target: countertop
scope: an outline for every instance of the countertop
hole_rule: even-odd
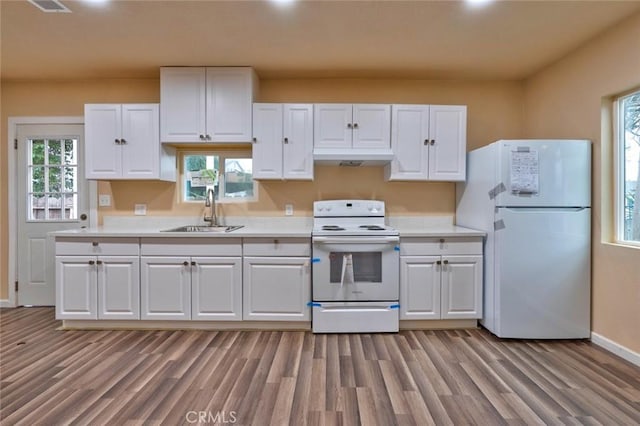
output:
[[[301,217],[287,218],[280,217],[246,218],[234,217],[224,221],[224,225],[243,225],[243,227],[229,232],[163,232],[162,230],[191,224],[196,225],[197,221],[187,218],[150,218],[143,220],[136,218],[119,218],[105,221],[105,226],[90,228],[75,229],[53,232],[49,235],[56,237],[104,237],[177,238],[306,238],[310,238],[312,227],[312,218]],[[389,225],[399,230],[400,237],[485,237],[485,232],[453,225],[451,220],[436,219],[428,217],[392,217],[388,219]]]

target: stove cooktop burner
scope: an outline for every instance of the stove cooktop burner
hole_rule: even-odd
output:
[[[322,228],[322,230],[331,231],[342,231],[346,229],[342,227],[337,225],[323,225]]]
[[[359,228],[368,230],[373,231],[378,231],[385,230],[385,228],[381,226],[377,225],[360,225]]]

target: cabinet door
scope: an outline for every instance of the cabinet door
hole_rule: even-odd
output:
[[[106,179],[119,178],[122,173],[122,146],[120,142],[122,131],[121,104],[85,104],[85,175],[87,179]]]
[[[386,168],[386,177],[390,180],[428,180],[429,126],[429,106],[423,105],[392,105],[392,111],[391,146],[395,157]]]
[[[464,181],[466,177],[466,106],[450,106],[430,105],[430,112],[429,129],[430,139],[435,143],[429,147],[429,179],[444,181]]]
[[[215,142],[250,142],[252,135],[251,128],[252,124],[253,80],[253,72],[251,68],[243,67],[215,67],[206,69],[206,106],[207,140]]]
[[[97,319],[97,290],[96,257],[92,256],[56,256],[56,319]]]
[[[391,118],[390,109],[390,105],[374,104],[357,104],[353,106],[353,148],[384,149],[390,149],[390,122]]]
[[[191,320],[242,320],[242,264],[241,257],[193,257],[192,262],[192,305]]]
[[[253,144],[252,148],[253,168],[253,179],[282,179],[283,159],[283,108],[282,104],[262,103],[257,103],[253,105]]]
[[[482,317],[482,256],[443,256],[442,273],[442,319],[473,319]]]
[[[315,104],[313,124],[314,128],[314,148],[351,148],[352,136],[352,104]]]
[[[140,260],[141,274],[141,320],[189,320],[191,315],[191,274],[190,257],[148,257],[142,256]]]
[[[160,69],[160,112],[161,138],[162,142],[203,142],[206,132],[206,105],[205,101],[206,91],[206,81],[205,68],[197,67],[166,67]]]
[[[309,258],[304,257],[244,257],[243,264],[243,320],[281,321],[310,321],[310,307],[306,306],[310,299],[311,288]]]
[[[159,133],[159,109],[157,104],[123,104],[122,109],[122,147],[123,151],[122,162],[122,177],[128,179],[151,179],[159,177],[160,142]]]
[[[440,275],[439,267],[436,263],[440,260],[440,256],[401,256],[400,261],[400,319],[406,320],[417,319],[440,319],[441,294]]]
[[[303,179],[312,180],[314,168],[313,157],[313,107],[309,104],[288,104],[284,106],[283,149],[283,177],[286,179]]]
[[[126,319],[135,320],[140,319],[140,261],[138,256],[114,256],[110,257],[100,256],[97,262],[98,319],[116,319],[121,320]]]

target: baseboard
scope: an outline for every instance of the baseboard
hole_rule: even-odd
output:
[[[11,300],[6,299],[0,299],[0,308],[12,308],[16,306],[10,301]]]
[[[634,364],[640,367],[640,353],[635,352],[615,342],[596,333],[592,332],[591,335],[591,342],[609,351]]]

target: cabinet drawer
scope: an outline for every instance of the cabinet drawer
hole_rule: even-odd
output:
[[[202,238],[198,237],[192,238],[141,238],[141,255],[145,256],[242,256],[241,238]]]
[[[122,237],[112,238],[106,237],[88,238],[56,237],[55,249],[56,255],[128,255],[135,256],[139,255],[139,239],[135,237]]]
[[[414,238],[401,238],[400,245],[400,255],[447,255],[470,254],[482,254],[482,237],[418,237]]]
[[[283,239],[277,238],[257,238],[253,239],[245,239],[243,245],[243,254],[246,256],[311,256],[311,241],[307,238],[287,238]]]

